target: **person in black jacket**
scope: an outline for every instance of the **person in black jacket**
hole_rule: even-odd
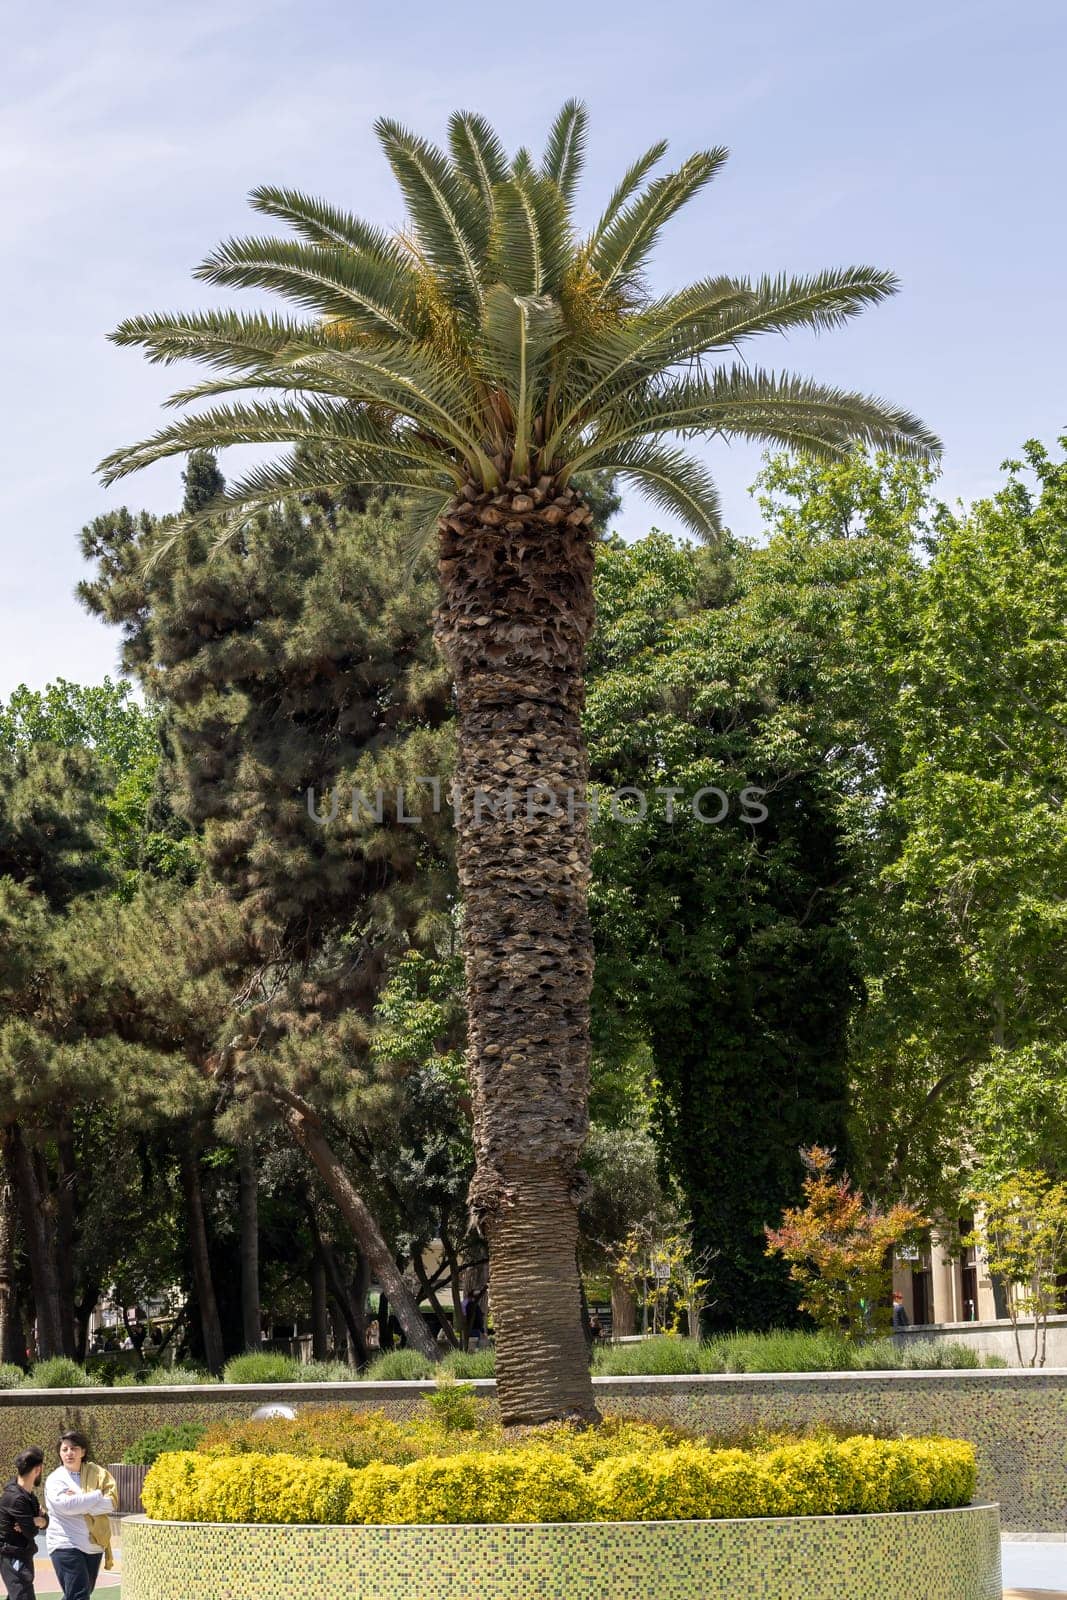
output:
[[[31,1446],[18,1457],[15,1464],[16,1478],[6,1486],[0,1498],[0,1573],[10,1600],[35,1600],[34,1577],[34,1554],[38,1531],[47,1526],[48,1517],[43,1513],[35,1491],[41,1481],[44,1458],[43,1450]]]

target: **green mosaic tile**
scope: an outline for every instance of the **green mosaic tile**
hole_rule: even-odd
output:
[[[949,1511],[866,1516],[630,1524],[356,1527],[198,1525],[127,1519],[123,1527],[123,1600],[339,1600],[438,1600],[590,1600],[632,1600],[633,1595],[653,1595],[658,1600],[886,1600],[887,1594],[922,1594],[922,1600],[1001,1600],[999,1521],[995,1505]]]

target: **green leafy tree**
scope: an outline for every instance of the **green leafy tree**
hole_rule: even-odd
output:
[[[1067,1182],[1054,1182],[1043,1171],[1025,1169],[990,1186],[974,1188],[969,1197],[975,1209],[975,1229],[963,1242],[984,1250],[990,1270],[1008,1286],[1007,1307],[1013,1330],[1019,1365],[1044,1366],[1046,1354],[1048,1318],[1060,1309],[1063,1275],[1067,1267]],[[1028,1362],[1024,1355],[1020,1322],[1024,1319],[1033,1319],[1032,1340]]]
[[[828,468],[774,461],[763,481],[763,507],[774,532],[766,559],[789,553],[795,593],[823,574],[814,594],[823,645],[816,662],[822,718],[837,730],[833,803],[853,876],[846,923],[864,988],[850,1040],[854,1154],[863,1185],[882,1199],[907,1191],[933,1213],[956,1214],[971,1165],[1008,1172],[1013,1139],[1032,1165],[1057,1167],[1053,1136],[1036,1148],[1034,1114],[1054,1108],[1064,1023],[1062,989],[1064,841],[1063,638],[1067,470],[1032,442],[996,494],[952,515],[931,499],[929,477],[910,464],[857,458]],[[867,577],[857,585],[834,581],[834,572],[866,555]]]
[[[646,289],[646,266],[665,224],[722,169],[725,150],[701,151],[664,176],[650,177],[666,149],[658,142],[626,171],[589,236],[578,238],[571,219],[587,133],[584,107],[570,101],[555,120],[539,164],[524,150],[511,159],[486,121],[466,112],[450,118],[448,155],[387,119],[376,128],[409,210],[407,227],[391,236],[334,207],[276,187],[255,190],[254,207],[294,228],[295,239],[231,240],[213,253],[199,273],[211,283],[273,290],[296,305],[296,316],[215,312],[130,318],[114,337],[160,361],[199,359],[216,372],[182,398],[228,398],[104,463],[109,483],[159,458],[200,448],[280,442],[302,449],[249,473],[183,526],[241,531],[282,497],[368,484],[402,489],[411,526],[438,539],[437,640],[455,679],[457,701],[458,867],[465,903],[470,1045],[477,1167],[470,1200],[489,1241],[501,1404],[506,1421],[533,1422],[596,1412],[581,1331],[575,1174],[586,1129],[592,939],[586,904],[589,864],[588,820],[575,806],[533,808],[518,832],[503,813],[502,790],[585,797],[586,762],[580,723],[584,653],[592,625],[593,514],[574,481],[594,469],[639,485],[705,537],[719,530],[718,496],[704,467],[669,440],[694,435],[756,438],[837,458],[855,438],[925,458],[937,441],[912,415],[865,396],[727,361],[750,336],[802,327],[831,329],[894,291],[892,276],[866,267],[754,280],[718,275],[658,298]],[[477,815],[477,792],[498,797],[493,816]]]
[[[213,559],[205,532],[185,534],[179,561],[144,572],[172,530],[167,524],[121,518],[94,523],[83,535],[84,552],[97,562],[98,576],[81,589],[87,606],[125,629],[124,661],[164,703],[170,804],[194,834],[207,876],[221,886],[236,915],[228,964],[243,977],[212,1068],[231,1099],[219,1133],[245,1147],[278,1118],[304,1151],[345,1216],[411,1341],[431,1356],[438,1353],[355,1173],[395,1121],[404,1086],[387,1081],[369,1052],[373,1013],[394,957],[445,919],[453,874],[443,841],[445,821],[418,777],[448,770],[448,683],[432,652],[430,579],[425,567],[405,580],[398,524],[383,510],[365,516],[292,500]],[[421,796],[424,814],[419,828],[398,820]]]

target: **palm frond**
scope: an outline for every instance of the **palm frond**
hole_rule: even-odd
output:
[[[591,263],[603,280],[602,297],[612,290],[618,291],[635,285],[663,227],[681,208],[712,180],[728,158],[728,150],[720,147],[693,155],[676,172],[652,181],[646,190],[617,214],[596,243],[590,254]]]
[[[290,189],[264,185],[251,190],[249,201],[255,210],[288,223],[305,239],[314,244],[350,248],[364,254],[401,264],[407,259],[398,241],[383,230],[369,224],[320,200]]]
[[[497,186],[494,191],[494,224],[487,264],[488,279],[503,283],[519,294],[539,295],[545,292],[558,293],[573,254],[565,205],[555,184],[534,172],[516,177]]]
[[[440,436],[463,454],[477,473],[485,472],[487,484],[498,478],[478,440],[479,397],[467,386],[463,372],[426,347],[368,347],[340,351],[294,346],[287,363],[294,374],[305,373],[333,381],[336,390],[358,403],[383,406]]]
[[[596,332],[578,346],[574,367],[581,375],[581,381],[573,379],[545,449],[549,461],[558,453],[570,428],[591,421],[596,411],[643,387],[666,368],[697,356],[710,331],[716,330],[724,318],[748,304],[751,292],[730,277],[705,280]]]
[[[272,402],[223,406],[178,421],[142,443],[113,453],[99,467],[107,485],[156,461],[200,448],[220,449],[238,445],[279,443],[313,445],[338,451],[356,465],[372,457],[391,464],[390,471],[413,468],[443,470],[441,452],[426,444],[424,436],[412,429],[388,424],[383,418],[351,405],[304,399],[300,404]],[[462,477],[453,467],[452,471],[458,487]]]
[[[605,449],[591,454],[586,463],[587,470],[605,470],[640,486],[656,504],[676,515],[704,541],[711,540],[721,529],[721,511],[719,497],[713,481],[701,463],[678,449],[664,447],[652,441],[643,440]]]
[[[719,434],[839,456],[857,443],[924,460],[940,450],[940,442],[916,416],[879,399],[825,385],[790,374],[777,374],[735,366],[728,370],[671,383],[635,396],[629,404],[607,409],[597,418],[595,439],[587,449],[591,457],[600,449],[660,433]],[[571,462],[574,471],[586,465],[582,451]]]
[[[736,344],[746,338],[769,332],[783,332],[796,327],[809,327],[821,332],[841,326],[865,309],[880,303],[898,292],[900,281],[891,273],[866,266],[829,270],[803,277],[765,276],[753,283],[741,279],[750,294],[749,304],[737,313],[724,319],[716,341],[718,345]]]
[[[490,220],[494,207],[493,190],[496,185],[508,180],[509,170],[506,152],[498,136],[486,119],[478,114],[469,112],[455,112],[449,120],[449,144],[455,165],[472,185],[481,192]]]
[[[395,473],[383,462],[381,475],[375,470],[362,479],[353,475],[350,459],[313,452],[299,454],[293,453],[252,470],[243,478],[231,484],[207,506],[194,513],[177,516],[168,526],[167,535],[155,548],[148,566],[155,567],[184,535],[201,531],[214,532],[216,546],[221,547],[265,512],[270,511],[292,497],[324,493],[334,496],[353,487],[386,487],[419,493],[452,494],[443,477],[436,479],[430,472]],[[375,469],[378,464],[368,457],[368,466]]]
[[[624,205],[637,190],[653,167],[662,159],[668,148],[668,141],[662,140],[656,143],[632,164],[612,194],[606,207],[585,246],[586,253],[591,254],[608,228],[613,222]]]
[[[551,128],[541,168],[542,173],[556,185],[568,208],[572,205],[584,162],[588,123],[588,115],[585,107],[579,100],[571,99],[561,108]]]
[[[488,243],[488,220],[479,192],[457,171],[435,147],[387,118],[376,122],[376,132],[406,200],[424,254],[459,304],[475,317],[480,313],[482,293],[480,269]]]
[[[311,342],[322,336],[316,324],[263,314],[239,314],[220,310],[194,313],[156,314],[125,319],[109,337],[117,346],[141,346],[151,363],[168,364],[188,358],[231,371],[250,370],[274,360],[280,351],[295,340]]]
[[[418,331],[415,306],[416,284],[410,267],[343,247],[310,245],[296,240],[245,238],[226,241],[196,269],[193,276],[216,285],[263,288],[274,291],[329,318],[343,319],[357,330],[381,336],[417,338]]]
[[[551,296],[517,296],[502,284],[496,285],[486,292],[483,325],[482,365],[491,381],[501,385],[508,399],[513,419],[513,471],[525,474],[529,466],[533,416],[542,393],[541,379],[548,356],[565,333],[565,326],[559,305]]]

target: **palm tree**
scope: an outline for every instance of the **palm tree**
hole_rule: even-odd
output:
[[[112,336],[164,364],[191,357],[215,373],[173,400],[216,402],[101,464],[106,483],[171,454],[235,444],[290,444],[291,452],[250,472],[177,528],[211,522],[225,539],[282,497],[386,484],[402,492],[415,548],[435,537],[440,586],[436,638],[454,673],[458,723],[457,850],[465,906],[469,1049],[477,1160],[470,1205],[489,1242],[500,1404],[509,1423],[596,1415],[580,1321],[576,1259],[578,1163],[586,1133],[592,943],[587,908],[590,850],[584,799],[588,765],[581,732],[584,651],[593,621],[594,533],[575,475],[598,469],[638,485],[705,539],[719,529],[719,502],[707,469],[672,440],[694,436],[744,437],[837,458],[857,441],[925,458],[938,443],[916,418],[876,399],[742,364],[737,351],[754,334],[832,328],[896,291],[892,276],[866,267],[801,277],[707,277],[676,293],[653,295],[643,275],[661,230],[722,168],[727,151],[708,149],[655,177],[667,145],[658,142],[626,171],[590,234],[578,237],[571,216],[586,137],[586,110],[570,101],[555,120],[540,164],[524,149],[511,158],[483,117],[459,112],[449,120],[449,155],[386,119],[376,129],[409,208],[407,227],[391,235],[321,201],[271,186],[252,192],[254,209],[291,226],[296,238],[238,238],[221,245],[196,274],[208,283],[276,291],[300,309],[292,316],[222,311],[130,318]]]

